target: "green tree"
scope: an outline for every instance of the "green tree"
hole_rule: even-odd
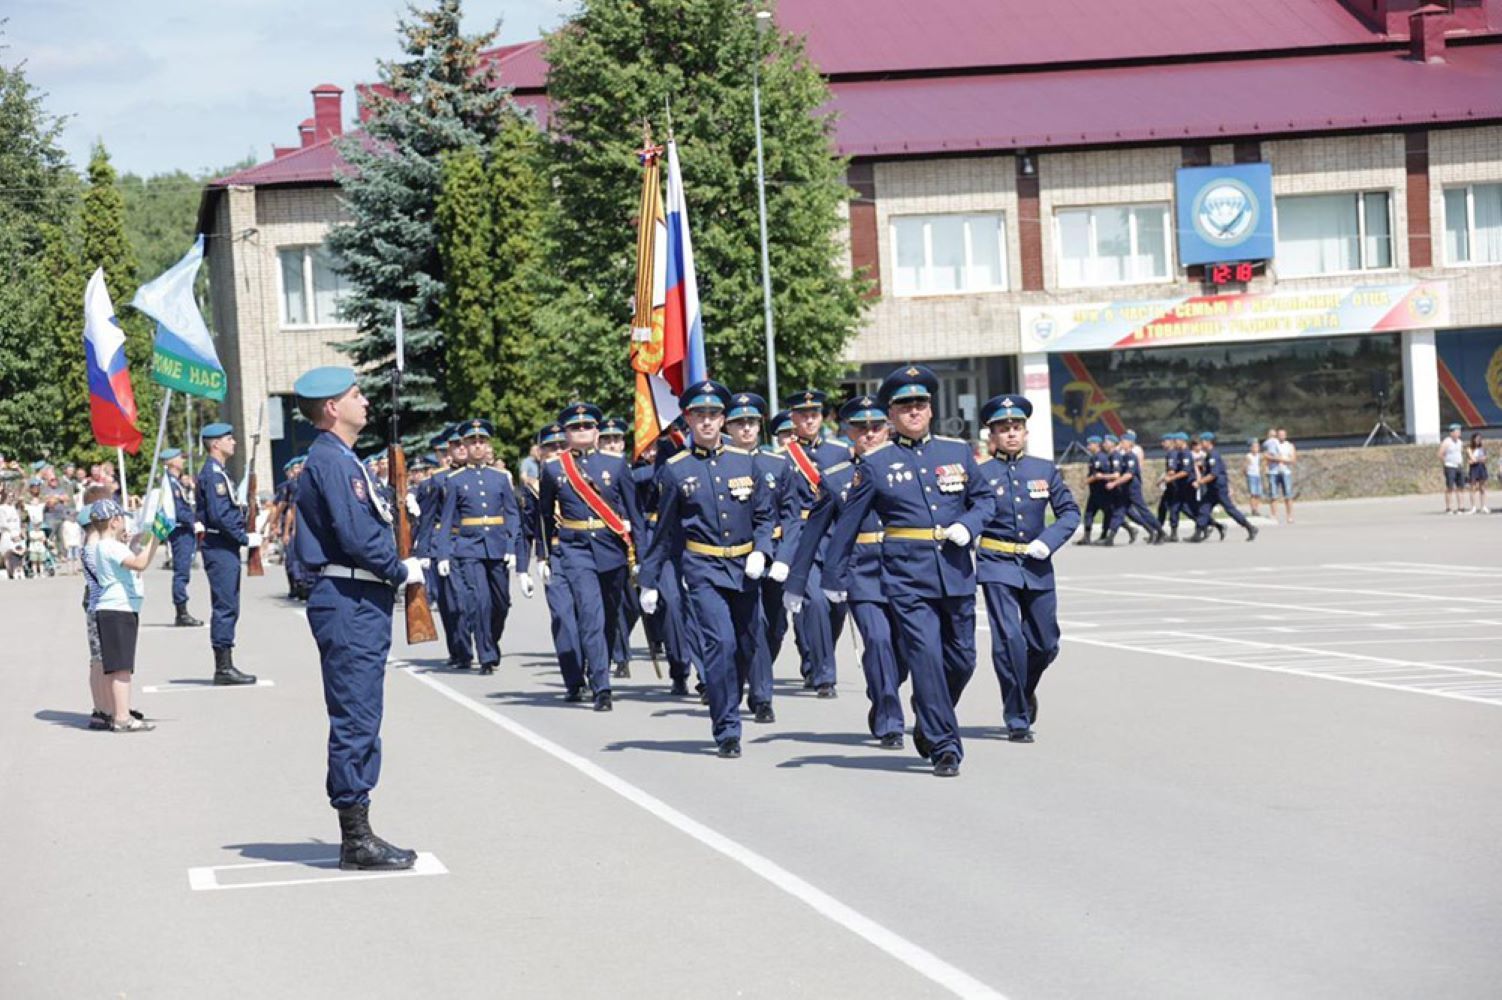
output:
[[[361,133],[344,139],[339,150],[349,165],[340,178],[349,221],[333,229],[328,240],[351,286],[343,314],[359,327],[355,338],[340,346],[364,372],[362,383],[373,404],[370,443],[384,435],[389,395],[384,389],[393,352],[393,311],[399,303],[404,311],[407,373],[402,404],[404,433],[414,440],[438,428],[447,409],[440,390],[450,377],[439,322],[445,283],[436,219],[445,153],[486,146],[497,134],[506,116],[516,113],[507,92],[498,88],[479,53],[493,42],[496,31],[470,37],[462,34],[460,0],[439,0],[432,9],[410,8],[398,27],[403,57],[380,65],[379,76],[395,96],[371,95],[369,116]]]
[[[665,138],[668,101],[684,173],[710,371],[733,388],[764,386],[765,365],[751,76],[760,45],[769,229],[780,387],[832,386],[844,367],[838,359],[860,320],[864,280],[842,268],[844,162],[832,154],[832,117],[817,110],[828,102],[827,85],[805,57],[801,40],[774,30],[760,40],[745,0],[585,0],[577,18],[548,39],[551,150],[557,200],[549,214],[548,259],[537,320],[540,337],[578,393],[624,413],[631,399],[627,332],[634,281],[634,223],[641,179],[635,155],[647,121]]]
[[[493,419],[497,409],[488,369],[497,349],[492,306],[494,286],[491,254],[495,235],[487,182],[485,157],[480,150],[470,146],[444,155],[442,189],[436,210],[441,260],[445,278],[439,325],[443,337],[446,378],[444,395],[453,412],[465,417],[477,416]]]

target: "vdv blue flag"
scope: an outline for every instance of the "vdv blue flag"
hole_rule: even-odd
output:
[[[218,400],[225,399],[227,383],[223,368],[194,296],[194,283],[203,258],[204,238],[200,233],[192,247],[182,259],[161,275],[139,288],[131,305],[157,321],[153,355],[153,380],[174,390]]]

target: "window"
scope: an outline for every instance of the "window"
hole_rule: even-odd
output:
[[[282,303],[282,326],[315,325],[340,325],[339,306],[348,289],[347,283],[340,273],[338,259],[323,246],[285,248],[279,251]]]
[[[894,260],[894,294],[901,295],[947,294],[1006,290],[1003,242],[1003,218],[1000,214],[946,215],[893,217],[891,224]]]
[[[1170,266],[1168,204],[1148,204],[1061,209],[1055,214],[1058,273],[1060,287],[1083,287],[1169,280]]]
[[[1444,192],[1446,264],[1502,264],[1502,183],[1448,188]]]
[[[1276,202],[1277,224],[1276,270],[1280,277],[1295,277],[1389,268],[1394,267],[1390,199],[1388,191],[1363,192],[1277,198]]]

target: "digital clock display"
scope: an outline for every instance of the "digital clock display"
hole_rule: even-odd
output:
[[[1218,286],[1234,283],[1247,284],[1254,278],[1254,264],[1250,262],[1212,264],[1208,269],[1209,278],[1211,283]]]

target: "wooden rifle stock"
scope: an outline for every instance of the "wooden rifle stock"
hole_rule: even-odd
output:
[[[393,510],[397,549],[400,558],[405,559],[411,556],[413,544],[411,523],[406,505],[407,489],[407,472],[404,451],[394,438],[389,450],[389,473],[394,496]],[[436,641],[437,633],[425,587],[420,581],[406,584],[404,605],[407,643],[412,644]]]
[[[257,475],[254,469],[254,453],[252,453],[251,465],[247,480],[247,507],[246,516],[248,531],[254,532],[259,518],[259,509],[257,493]],[[261,546],[248,549],[247,558],[247,576],[258,577],[264,575],[264,569]]]

